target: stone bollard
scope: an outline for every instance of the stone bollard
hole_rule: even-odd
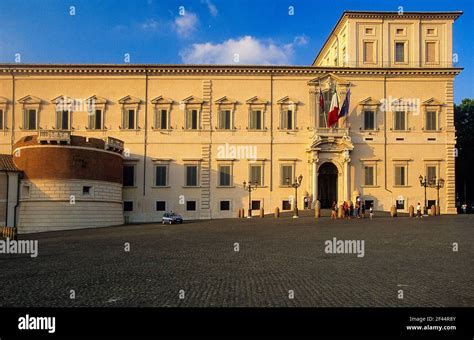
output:
[[[344,218],[343,213],[343,205],[339,205],[338,210],[338,218]]]
[[[242,218],[241,213],[241,209],[238,209],[238,218]]]
[[[397,217],[397,210],[395,205],[392,205],[390,212],[390,216],[393,217]]]
[[[280,216],[280,211],[279,207],[276,207],[274,211],[274,216],[275,218],[279,218]]]
[[[264,209],[263,206],[260,210],[260,218],[264,218]]]
[[[245,209],[243,208],[241,208],[241,218],[245,218]]]
[[[316,206],[315,209],[315,218],[320,218],[321,216],[321,211],[320,207]]]
[[[440,214],[440,207],[438,204],[436,207],[436,215],[439,216]]]
[[[409,207],[409,217],[414,217],[415,215],[414,211],[414,207],[415,206],[411,205]]]
[[[319,218],[321,217],[321,213],[320,202],[318,199],[315,205],[315,218]]]
[[[435,216],[436,214],[436,209],[435,205],[432,205],[430,209],[430,214],[431,216]]]

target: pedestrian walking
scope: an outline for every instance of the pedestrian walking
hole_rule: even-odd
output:
[[[369,215],[371,220],[373,219],[374,215],[373,202],[370,206],[369,211]]]
[[[365,218],[365,201],[362,201],[361,208],[361,217],[364,218]]]
[[[337,213],[338,207],[336,201],[333,201],[331,215],[331,219],[337,219]]]
[[[349,219],[350,219],[354,217],[354,206],[352,201],[351,200],[349,207]]]
[[[421,206],[420,202],[418,202],[416,210],[417,210],[417,216],[415,217],[420,218],[422,217],[421,210]]]

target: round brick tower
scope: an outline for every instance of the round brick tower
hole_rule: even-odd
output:
[[[16,166],[23,171],[23,176],[20,186],[20,204],[18,210],[18,229],[20,233],[99,227],[118,225],[123,224],[122,189],[122,181],[123,167],[122,162],[123,142],[117,139],[111,138],[102,139],[73,136],[68,131],[40,131],[37,136],[27,136],[22,138],[14,145],[13,160]]]

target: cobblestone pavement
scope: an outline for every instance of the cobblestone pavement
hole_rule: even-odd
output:
[[[0,255],[0,306],[260,306],[474,306],[474,215],[443,216],[419,219],[379,217],[374,219],[332,221],[327,217],[316,220],[310,216],[311,212],[304,212],[299,220],[286,216],[278,219],[268,216],[264,218],[201,221],[175,225],[148,224],[106,228],[23,235],[19,239],[37,239],[39,243],[39,255],[36,259],[26,255]],[[340,240],[365,240],[365,257],[359,257],[355,254],[325,254],[325,241],[334,237]],[[453,251],[454,241],[460,246],[458,252]],[[131,245],[128,253],[124,249],[127,242]],[[403,299],[398,298],[399,290],[403,290]],[[75,290],[75,299],[71,299],[71,290]],[[294,298],[290,299],[290,291],[294,291]],[[235,251],[236,242],[240,251]]]

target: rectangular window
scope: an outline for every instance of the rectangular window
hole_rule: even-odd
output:
[[[374,42],[364,42],[364,47],[363,51],[364,55],[363,56],[364,62],[369,63],[373,63],[374,61]]]
[[[157,129],[161,129],[165,130],[168,129],[168,111],[165,109],[159,109],[158,111],[157,109],[155,120],[155,128]]]
[[[198,184],[198,166],[196,165],[187,165],[186,168],[186,186],[197,186]]]
[[[231,111],[229,110],[223,110],[219,112],[219,129],[223,129],[230,130],[231,128]]]
[[[135,186],[135,166],[131,165],[124,165],[123,168],[123,186],[126,187],[131,187]]]
[[[283,110],[282,113],[282,121],[281,128],[285,130],[292,130],[293,128],[293,111],[291,110]]]
[[[220,201],[220,210],[223,211],[230,211],[230,201],[226,200],[224,201]]]
[[[156,211],[166,211],[166,201],[156,201]]]
[[[158,165],[156,166],[155,167],[155,186],[167,186],[167,168],[169,168],[165,165]]]
[[[374,166],[365,166],[364,169],[364,185],[369,186],[373,186],[375,182],[374,180],[375,168]]]
[[[406,184],[406,166],[395,166],[395,185],[398,186],[405,186]]]
[[[96,109],[93,114],[90,114],[89,117],[89,129],[97,130],[101,130],[102,128],[102,110],[98,109]]]
[[[426,45],[426,62],[428,63],[432,63],[436,62],[436,43],[434,42],[427,42]]]
[[[189,211],[196,211],[196,205],[197,207],[196,201],[186,201],[186,210]]]
[[[287,184],[293,182],[293,166],[291,165],[282,165],[281,168],[281,172],[280,185],[285,186],[289,185]]]
[[[190,110],[187,110],[186,115],[186,129],[195,130],[199,129],[198,128],[198,110],[194,109]]]
[[[24,111],[24,124],[23,126],[25,130],[36,130],[37,128],[37,113],[35,109],[28,109]]]
[[[401,42],[396,42],[395,45],[395,62],[401,62],[399,63],[405,62],[405,43]]]
[[[253,130],[261,130],[262,128],[262,111],[260,110],[252,110],[250,113],[250,129]]]
[[[132,212],[133,210],[133,201],[125,201],[124,200],[123,205],[124,212]]]
[[[30,196],[30,186],[28,185],[22,185],[21,193],[21,197],[24,198],[29,198]]]
[[[428,181],[432,181],[436,179],[437,175],[437,167],[435,166],[427,166],[426,169],[426,177]]]
[[[396,203],[396,209],[399,210],[404,210],[405,208],[405,201],[403,200],[398,200],[397,198]]]
[[[434,111],[427,111],[426,114],[426,120],[425,129],[428,131],[433,131],[437,130],[437,125],[436,112]]]
[[[255,184],[255,183],[260,186],[264,185],[263,184],[262,177],[262,166],[260,165],[251,165],[250,167],[250,171],[249,182],[253,184]]]
[[[282,203],[282,210],[291,210],[291,204],[289,200],[283,200]]]
[[[406,112],[404,111],[396,111],[394,116],[395,120],[394,130],[402,131],[406,130]]]
[[[222,165],[220,166],[219,167],[219,186],[230,186],[231,184],[231,166],[229,165]]]
[[[364,130],[374,130],[375,128],[375,112],[373,111],[364,111]]]
[[[0,110],[0,130],[3,130],[4,128],[4,119],[3,110]]]
[[[125,109],[123,113],[123,129],[128,129],[132,130],[136,128],[136,117],[135,110],[133,109]]]
[[[90,186],[83,186],[83,195],[91,195],[92,191],[92,187]]]
[[[369,35],[373,34],[373,28],[365,28],[365,34],[369,34]]]
[[[57,129],[65,130],[69,130],[69,111],[56,111],[57,115],[56,117],[57,117],[56,125]]]
[[[254,210],[260,210],[261,208],[261,201],[259,200],[252,200],[251,205],[251,209]]]

